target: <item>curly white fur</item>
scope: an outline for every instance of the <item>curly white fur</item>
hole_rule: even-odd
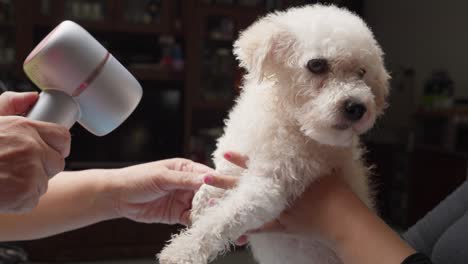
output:
[[[389,78],[383,64],[383,54],[372,33],[361,19],[349,11],[332,6],[312,5],[271,14],[259,20],[243,32],[235,43],[234,52],[241,64],[247,71],[242,92],[226,123],[225,132],[218,142],[217,149],[213,154],[217,172],[225,174],[242,176],[236,189],[225,192],[209,186],[202,187],[194,199],[192,212],[193,226],[173,238],[171,242],[159,255],[160,264],[205,264],[227,249],[230,242],[246,232],[274,219],[317,178],[335,171],[343,171],[342,175],[355,192],[371,208],[372,200],[368,186],[367,169],[362,162],[358,136],[371,128],[377,117],[384,110]],[[257,262],[265,264],[341,263],[331,247],[319,239],[269,234],[258,234],[250,237],[250,244]],[[350,122],[343,113],[343,105],[348,99],[362,103],[367,110],[360,120]],[[243,170],[224,160],[222,154],[227,150],[241,152],[250,158],[247,170]],[[330,70],[323,74],[313,74],[306,66],[308,61],[315,58],[327,59]],[[223,197],[215,207],[207,208],[208,200],[212,197]]]

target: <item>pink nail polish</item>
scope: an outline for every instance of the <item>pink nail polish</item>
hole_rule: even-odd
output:
[[[213,176],[212,175],[208,175],[203,178],[203,182],[206,184],[212,184],[214,180]]]

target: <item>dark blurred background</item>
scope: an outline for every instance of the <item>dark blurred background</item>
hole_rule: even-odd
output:
[[[73,141],[72,152],[67,164],[67,170],[78,170],[90,168],[114,168],[142,162],[174,157],[186,157],[209,165],[215,140],[222,132],[222,122],[237,93],[242,74],[232,54],[232,44],[239,32],[260,16],[272,10],[280,10],[291,6],[317,2],[332,3],[349,8],[363,17],[372,29],[386,54],[386,64],[392,76],[391,86],[390,107],[374,129],[363,137],[368,151],[366,158],[369,164],[376,164],[373,177],[376,188],[379,214],[396,230],[404,231],[467,178],[468,136],[468,31],[468,1],[406,0],[381,1],[363,0],[321,1],[257,0],[88,0],[0,0],[0,90],[28,91],[37,89],[25,76],[22,70],[22,62],[38,42],[62,20],[69,19],[77,22],[88,30],[137,77],[144,89],[143,100],[133,115],[116,131],[105,137],[94,137],[78,126],[72,128]],[[33,260],[46,262],[151,257],[178,227],[134,223],[126,220],[114,220],[46,239],[19,243]]]

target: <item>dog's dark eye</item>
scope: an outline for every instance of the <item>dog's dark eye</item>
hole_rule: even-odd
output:
[[[315,74],[322,74],[328,72],[329,68],[329,66],[327,60],[322,58],[317,58],[319,59],[312,59],[307,62],[307,66],[308,70]]]
[[[359,78],[363,78],[366,73],[366,70],[364,68],[360,68],[362,69],[359,69],[358,74]]]

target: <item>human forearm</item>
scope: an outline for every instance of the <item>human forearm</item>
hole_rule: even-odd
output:
[[[400,264],[416,251],[408,245],[358,198],[341,178],[332,174],[320,178],[309,187],[292,205],[275,220],[258,229],[250,232],[279,232],[321,238],[329,244],[347,264],[365,264],[369,263],[394,264]],[[224,158],[239,166],[245,168],[247,159],[236,153],[230,152]],[[232,188],[236,182],[226,186],[211,179],[206,183],[219,188]],[[245,241],[245,236],[240,240]]]
[[[0,214],[0,241],[10,241],[35,239],[44,237],[79,228],[91,224],[115,217],[112,204],[112,199],[106,196],[108,185],[106,178],[112,177],[113,170],[88,170],[77,172],[64,172],[59,174],[50,181],[48,191],[40,200],[38,207],[26,214]]]
[[[371,263],[392,264],[398,264],[402,263],[404,259],[416,251],[409,246],[388,226],[376,215],[365,206],[344,184],[334,188],[334,192],[330,194],[332,197],[325,198],[327,209],[320,210],[323,214],[320,228],[327,239],[331,241],[341,258],[346,260],[346,263],[352,264],[356,263],[363,264]]]
[[[19,215],[9,214],[0,214],[0,241],[30,240],[44,237],[75,229],[106,220],[120,217],[124,217],[135,221],[151,223],[157,222],[164,223],[187,223],[194,191],[198,189],[202,183],[201,175],[212,171],[212,169],[185,159],[171,159],[142,164],[119,169],[103,170],[90,170],[75,172],[64,172],[59,174],[49,182],[49,190],[41,199],[37,208],[26,214]]]

